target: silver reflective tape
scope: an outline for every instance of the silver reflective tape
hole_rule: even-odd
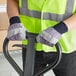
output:
[[[59,15],[59,14],[48,13],[44,13],[43,15],[43,19],[46,20],[53,20],[59,22],[63,20],[63,18],[64,14]]]
[[[20,13],[24,15],[31,16],[29,17],[37,18],[45,20],[53,20],[59,22],[63,20],[72,15],[72,14],[74,3],[75,0],[67,0],[66,9],[65,10],[65,14],[60,14],[62,15],[58,14],[48,13],[43,12],[43,18],[41,18],[41,16],[42,12],[30,10],[28,8],[28,0],[23,0],[22,3],[22,8],[20,8]]]
[[[75,0],[67,0],[66,8],[65,13],[63,17],[63,20],[71,16],[73,11],[74,5]]]

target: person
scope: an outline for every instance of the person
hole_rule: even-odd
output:
[[[76,76],[76,41],[75,43],[76,37],[76,0],[63,0],[63,2],[60,0],[7,0],[7,11],[9,19],[10,25],[8,29],[7,39],[8,37],[10,41],[11,40],[22,40],[24,46],[25,45],[27,44],[26,35],[26,31],[30,32],[28,33],[39,34],[36,38],[37,39],[37,43],[35,47],[36,49],[36,54],[35,61],[36,59],[35,66],[35,73],[36,73],[41,69],[45,67],[46,67],[46,65],[55,60],[56,53],[54,45],[58,42],[59,42],[62,48],[62,57],[61,61],[57,67],[53,69],[54,72],[56,76]],[[23,66],[24,64],[26,51],[24,50],[27,50],[23,48]]]

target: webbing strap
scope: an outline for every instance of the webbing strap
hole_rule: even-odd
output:
[[[72,13],[74,5],[75,0],[67,0],[65,11],[65,13],[64,14],[60,14],[50,13],[43,12],[43,19],[44,20],[52,20],[60,22],[61,21],[72,15]],[[42,12],[38,11],[30,10],[28,8],[28,0],[22,0],[22,8],[20,8],[20,13],[24,15],[31,16],[29,17],[37,18],[41,19],[41,14]]]

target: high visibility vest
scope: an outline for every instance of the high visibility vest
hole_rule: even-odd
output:
[[[59,22],[64,20],[68,18],[73,15],[76,11],[76,0],[19,0],[20,13],[20,17],[21,21],[24,25],[24,26],[29,32],[34,33],[39,33],[45,29],[51,26],[53,26]],[[76,40],[75,42],[76,38],[76,29],[72,30],[67,32],[68,33],[63,34],[61,38],[60,37],[59,42],[62,48],[62,52],[65,53],[70,53],[76,50]],[[43,51],[48,52],[52,51],[54,52],[56,50],[55,47],[50,47],[46,45],[39,43],[36,44],[36,49],[39,51],[45,50]],[[23,44],[26,44],[27,41],[25,40],[24,39]]]

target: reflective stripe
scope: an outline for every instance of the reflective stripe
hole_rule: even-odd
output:
[[[45,20],[49,20],[47,19],[57,21],[59,22],[67,18],[72,15],[73,8],[74,4],[74,0],[67,0],[66,9],[65,10],[65,14],[58,14],[48,13],[44,13],[43,15],[43,19]],[[71,6],[71,7],[70,8],[70,6]]]
[[[44,21],[45,20],[49,20],[47,19],[52,20],[59,22],[62,20],[63,20],[63,14],[59,15],[59,14],[48,13],[44,13],[43,16]]]
[[[20,13],[24,15],[26,15],[32,17],[41,19],[41,12],[37,11],[33,11],[28,9],[28,0],[22,0],[22,8],[20,8]]]
[[[74,3],[75,0],[67,0],[66,9],[65,10],[65,14],[59,14],[49,13],[43,12],[43,20],[52,20],[60,22],[61,21],[67,18],[72,15],[72,14]],[[22,3],[22,8],[20,8],[20,13],[24,15],[26,15],[32,17],[41,19],[41,14],[42,12],[30,10],[28,8],[28,0],[23,0]],[[70,6],[71,6],[71,7],[70,8]]]
[[[67,0],[67,3],[65,13],[63,17],[63,19],[65,19],[72,15],[73,10],[74,6],[74,4],[75,0]]]

